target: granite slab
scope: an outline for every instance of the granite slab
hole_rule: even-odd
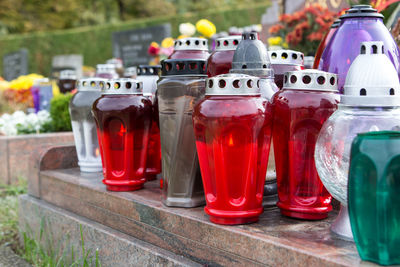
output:
[[[102,182],[102,173],[83,174],[77,167],[67,169],[44,170],[40,172],[40,197],[47,202],[114,229],[201,264],[212,266],[266,266],[372,266],[372,263],[364,262],[360,260],[353,242],[342,240],[330,232],[329,228],[338,211],[333,211],[327,219],[319,221],[307,221],[288,218],[281,215],[278,209],[265,210],[261,217],[259,222],[247,225],[233,226],[226,226],[216,225],[210,222],[202,207],[194,208],[170,208],[163,205],[160,200],[161,194],[158,181],[147,182],[142,190],[131,192],[108,192]]]
[[[73,263],[71,258],[72,250],[74,250],[75,260],[82,257],[82,239],[83,239],[85,251],[89,252],[89,262],[88,266],[95,266],[96,251],[98,251],[98,259],[101,265],[105,267],[110,266],[153,266],[200,267],[201,265],[182,257],[138,239],[127,235],[103,225],[87,219],[30,196],[24,195],[19,198],[20,203],[19,207],[20,211],[19,221],[20,231],[25,233],[28,236],[37,240],[42,240],[41,244],[47,249],[59,256],[63,255],[67,265]],[[8,266],[20,266],[15,263]]]

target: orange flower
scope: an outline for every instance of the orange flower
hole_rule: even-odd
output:
[[[282,29],[285,27],[281,24],[277,24],[272,26],[271,26],[269,30],[269,33],[273,34],[277,33]]]

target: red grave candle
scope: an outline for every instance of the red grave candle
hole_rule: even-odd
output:
[[[334,74],[313,70],[289,72],[285,74],[285,83],[283,89],[274,95],[273,102],[274,123],[273,128],[273,140],[275,155],[279,200],[277,204],[282,214],[291,217],[314,220],[326,218],[328,213],[332,208],[330,204],[331,196],[321,182],[316,169],[314,158],[315,146],[319,132],[323,124],[337,108],[338,101],[337,88],[337,76]]]
[[[228,225],[249,223],[258,221],[259,215],[263,212],[262,201],[271,135],[272,116],[269,107],[266,111],[268,101],[261,97],[258,85],[258,78],[241,74],[226,74],[207,79],[206,97],[194,108],[193,119],[197,148],[207,205],[204,210],[210,217],[211,222]]]
[[[102,159],[104,179],[103,182],[109,191],[130,191],[141,189],[146,180],[145,175],[148,142],[150,129],[152,121],[152,102],[142,94],[142,83],[132,79],[116,79],[114,80],[109,80],[100,98],[95,101],[93,105],[93,113],[97,124],[98,136]]]
[[[169,59],[202,59],[207,60],[210,54],[209,55],[208,48],[208,43],[207,39],[201,38],[182,38],[184,39],[179,39],[175,41],[174,47],[174,51],[169,57]]]
[[[232,62],[233,58],[236,48],[241,40],[241,36],[227,36],[229,37],[224,37],[216,39],[216,46],[215,50],[209,57],[207,63],[207,73],[208,77],[212,77],[217,75],[229,73],[229,71],[232,67]]]
[[[275,50],[273,51],[268,51],[270,57],[272,69],[274,70],[275,83],[281,90],[283,86],[283,79],[286,72],[292,71],[303,70],[304,68],[304,57],[303,53],[291,50]]]

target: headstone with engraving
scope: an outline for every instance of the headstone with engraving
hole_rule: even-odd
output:
[[[21,50],[4,55],[3,60],[3,78],[8,81],[12,80],[22,75],[24,75],[28,74],[28,50],[26,49],[19,49]]]
[[[74,70],[78,79],[82,77],[83,57],[82,55],[76,54],[70,54],[68,55],[58,55],[53,57],[52,62],[52,73],[51,77],[54,79],[58,79],[59,77],[60,72],[64,70]]]
[[[149,63],[152,58],[148,55],[147,51],[150,44],[154,41],[160,43],[165,38],[171,36],[171,24],[163,24],[161,25],[138,29],[118,32],[113,33],[112,39],[113,43],[113,57],[117,58],[121,58],[125,67],[140,65],[145,65]]]

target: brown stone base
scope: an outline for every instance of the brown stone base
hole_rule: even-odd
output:
[[[86,251],[91,250],[90,258],[94,260],[96,248],[98,251],[98,255],[101,266],[201,266],[201,265],[187,259],[174,254],[125,234],[71,213],[67,211],[32,197],[24,195],[20,197],[20,223],[21,231],[26,232],[31,238],[38,237],[41,228],[43,231],[42,242],[45,247],[52,246],[53,251],[62,251],[66,256],[67,263],[71,254],[71,249],[74,248],[75,258],[80,258],[82,253],[81,240],[81,228],[83,233],[84,246]],[[94,261],[89,266],[94,266]]]

